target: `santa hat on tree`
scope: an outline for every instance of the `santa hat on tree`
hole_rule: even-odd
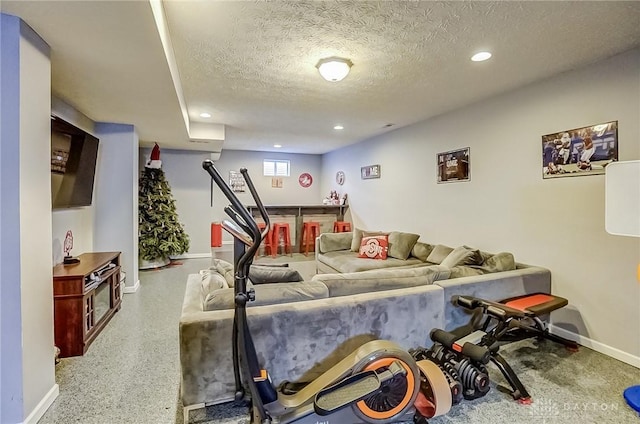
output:
[[[145,166],[145,167],[150,168],[157,169],[161,168],[162,161],[160,159],[160,149],[157,143],[155,143],[155,145],[152,150],[149,160]]]

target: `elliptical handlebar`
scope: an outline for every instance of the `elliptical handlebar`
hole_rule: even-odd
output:
[[[215,167],[212,161],[208,159],[202,162],[202,167],[208,172],[225,196],[231,203],[231,207],[225,208],[226,213],[244,230],[249,230],[249,235],[252,239],[253,243],[246,251],[238,261],[238,268],[244,271],[246,266],[253,257],[259,247],[262,240],[267,233],[270,226],[269,218],[253,184],[245,167],[240,170],[250,191],[252,196],[255,201],[260,213],[266,224],[265,230],[261,233],[255,221],[249,212],[242,204],[235,194],[226,183]],[[243,276],[246,276],[246,271]]]
[[[270,228],[270,220],[265,208],[245,167],[240,170],[262,217],[266,225],[264,230],[260,232],[258,225],[249,210],[243,206],[238,198],[221,176],[211,160],[204,160],[202,165],[232,205],[225,207],[225,212],[237,225],[225,220],[222,225],[234,235],[235,239],[244,243],[242,255],[235,260],[235,309],[233,327],[233,340],[234,374],[236,386],[236,400],[242,399],[245,393],[242,384],[243,377],[249,388],[254,410],[260,423],[270,422],[258,389],[254,379],[262,374],[255,348],[247,322],[246,309],[246,302],[256,299],[254,289],[247,290],[247,285],[249,270],[255,254]],[[241,362],[245,367],[240,367]]]

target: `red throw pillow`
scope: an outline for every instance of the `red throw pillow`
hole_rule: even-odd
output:
[[[379,259],[386,259],[388,250],[388,235],[377,235],[375,236],[366,236],[362,237],[362,239],[359,251],[358,257],[362,258]]]

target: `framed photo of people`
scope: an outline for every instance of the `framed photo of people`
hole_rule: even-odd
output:
[[[466,182],[470,181],[470,150],[469,146],[464,148],[450,151],[437,154],[437,183],[462,182]]]
[[[561,131],[542,136],[542,169],[543,179],[572,176],[605,174],[605,166],[614,161],[618,161],[618,137],[617,133],[618,125],[617,120],[585,127]]]

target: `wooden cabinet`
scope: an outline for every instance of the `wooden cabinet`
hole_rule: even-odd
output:
[[[55,343],[60,349],[60,356],[65,357],[83,355],[87,350],[89,346],[114,315],[121,308],[120,275],[120,252],[101,252],[97,253],[86,253],[79,256],[80,263],[66,265],[60,264],[53,268],[54,315]]]

